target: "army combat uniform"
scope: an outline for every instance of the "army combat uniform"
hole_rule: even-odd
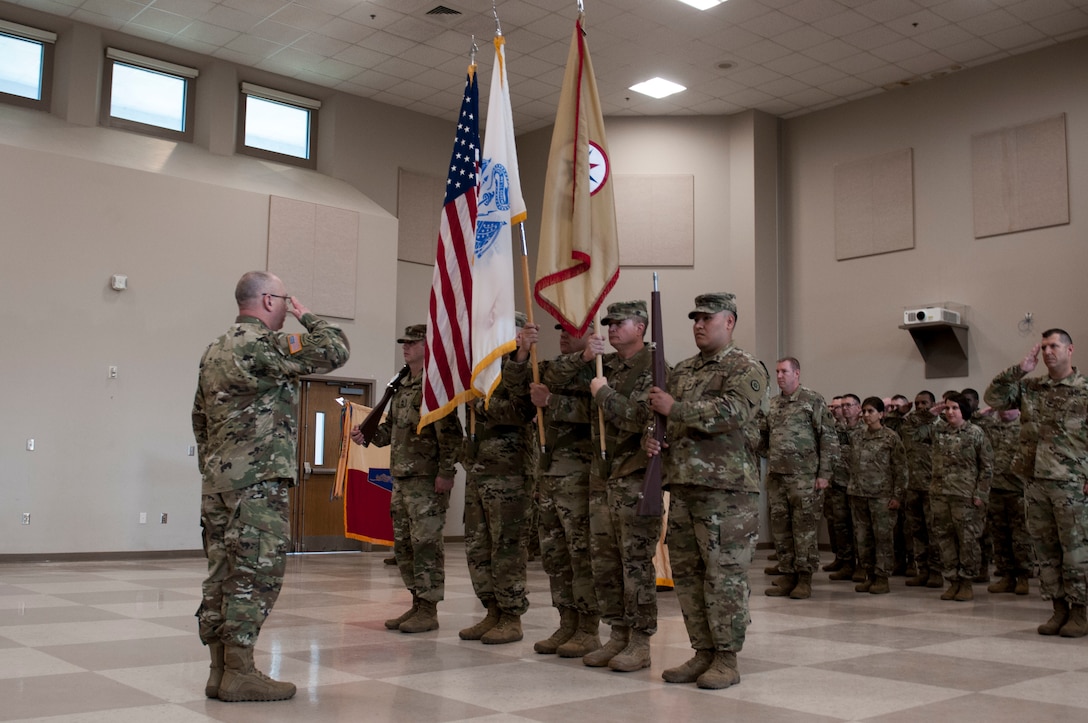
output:
[[[1034,566],[1034,553],[1026,525],[1024,481],[1015,470],[1021,427],[1019,418],[1004,420],[995,415],[983,429],[990,441],[994,456],[994,471],[987,514],[993,540],[995,569],[1003,577],[988,588],[992,592],[1013,592],[1017,594],[1028,594],[1028,578]]]
[[[928,411],[914,410],[905,416],[900,426],[900,435],[905,451],[908,470],[908,481],[903,505],[905,538],[912,549],[918,575],[906,581],[907,586],[941,587],[943,583],[941,576],[940,552],[930,532],[932,521],[929,492],[932,474],[932,460],[933,434],[937,417]]]
[[[379,426],[371,443],[377,446],[390,446],[390,473],[394,480],[390,507],[394,534],[394,556],[405,587],[413,594],[413,610],[422,602],[429,609],[444,599],[444,550],[443,533],[451,494],[435,492],[435,477],[453,478],[462,443],[462,427],[456,414],[447,415],[426,426],[417,433],[423,390],[423,374],[407,377],[391,399],[387,416]],[[411,622],[406,628],[394,626],[412,633],[417,624]]]
[[[662,674],[668,682],[696,681],[701,687],[722,687],[738,682],[736,654],[742,650],[750,620],[748,605],[750,591],[747,574],[758,537],[759,463],[745,435],[754,426],[755,418],[767,388],[768,372],[756,358],[731,343],[711,356],[700,353],[676,365],[670,377],[669,391],[675,400],[668,418],[666,439],[669,446],[663,450],[665,482],[670,494],[668,541],[676,591],[691,646],[697,652],[693,662]],[[736,311],[733,294],[707,294],[695,298],[696,309],[690,314]],[[696,678],[683,675],[690,665],[692,673],[704,672]]]
[[[767,413],[759,412],[757,419],[761,439],[759,453],[769,461],[766,481],[771,527],[779,557],[778,568],[788,578],[784,586],[776,586],[767,591],[768,595],[790,595],[794,597],[808,597],[812,573],[819,568],[819,556],[817,535],[823,492],[815,488],[816,478],[828,480],[833,476],[833,462],[838,453],[838,440],[832,417],[822,396],[806,387],[799,387],[791,394],[780,394],[772,398]],[[803,591],[791,595],[799,581]]]
[[[972,423],[966,422],[958,429],[946,424],[941,426],[934,439],[932,480],[930,490],[930,499],[933,526],[931,531],[940,550],[943,573],[951,586],[941,599],[972,600],[971,580],[979,574],[981,555],[979,540],[993,472],[993,455],[989,442],[980,428]],[[981,507],[974,503],[975,498],[982,501]]]
[[[850,474],[851,437],[861,427],[860,422],[849,428],[841,423],[837,423],[838,453],[833,463],[833,475],[824,494],[824,516],[827,521],[828,532],[831,545],[836,557],[835,562],[827,569],[831,570],[830,580],[850,580],[855,571],[857,556],[855,546],[853,522],[848,493]]]
[[[309,313],[300,318],[307,333],[293,334],[270,330],[259,318],[240,315],[226,333],[210,345],[202,357],[192,416],[202,482],[201,524],[209,571],[197,616],[202,643],[252,650],[263,623],[273,607],[282,586],[289,540],[288,491],[296,482],[298,380],[301,375],[330,372],[347,362],[350,344],[341,329]]]
[[[539,457],[539,519],[538,530],[542,564],[548,576],[553,606],[560,612],[560,628],[555,636],[533,646],[539,653],[557,653],[562,657],[579,657],[599,647],[599,614],[590,557],[589,492],[590,467],[595,456],[591,425],[597,420],[588,387],[592,374],[592,366],[568,367],[566,374],[550,361],[540,362],[540,380],[550,391],[544,412],[546,436],[544,453]],[[510,363],[507,368],[505,380],[520,394],[528,394],[529,364]],[[534,444],[537,440],[537,429],[535,423],[530,427]]]
[[[883,427],[873,431],[862,425],[852,436],[851,458],[852,462],[848,492],[850,499],[859,569],[865,570],[866,578],[854,588],[857,592],[884,593],[889,592],[888,579],[894,566],[894,530],[896,515],[888,506],[891,500],[902,500],[907,481],[906,459],[901,440],[895,432]]]
[[[1028,378],[1018,364],[996,375],[984,395],[987,403],[998,409],[1021,409],[1021,429],[1017,471],[1026,479],[1027,527],[1035,545],[1035,554],[1040,567],[1040,586],[1043,598],[1053,600],[1054,616],[1038,630],[1042,634],[1053,635],[1061,631],[1065,637],[1078,637],[1088,632],[1085,609],[1088,598],[1088,546],[1084,532],[1088,527],[1088,500],[1083,489],[1088,476],[1088,380],[1074,368],[1073,373],[1061,380],[1052,380],[1048,376]]]
[[[608,667],[626,672],[649,666],[649,638],[657,631],[657,591],[653,557],[662,527],[661,516],[643,517],[635,513],[645,476],[646,454],[641,448],[641,438],[651,418],[647,396],[652,385],[651,354],[648,343],[626,360],[614,352],[602,356],[602,368],[609,383],[594,395],[593,419],[600,408],[604,418],[606,460],[595,454],[591,473],[589,496],[590,532],[590,557],[600,618],[612,627],[610,640],[601,648],[583,657],[583,663],[591,667]],[[604,325],[630,318],[645,322],[648,318],[645,301],[611,303]],[[580,352],[558,358],[554,363],[561,374],[580,374],[593,363],[584,362]],[[594,449],[601,450],[600,424],[591,425]]]
[[[527,539],[531,517],[532,479],[526,475],[525,427],[533,418],[535,409],[527,397],[511,386],[507,378],[510,361],[505,361],[503,379],[485,406],[483,398],[469,402],[475,416],[475,431],[464,460],[467,473],[465,499],[465,543],[469,575],[477,597],[488,611],[487,623],[495,622],[484,630],[478,625],[460,631],[461,639],[479,639],[488,645],[514,642],[522,638],[520,618],[529,607],[526,592]],[[468,631],[481,630],[478,636]]]

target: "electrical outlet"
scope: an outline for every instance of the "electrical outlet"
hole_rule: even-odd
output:
[[[114,365],[110,365],[108,368],[108,379],[116,379],[118,376],[118,367]]]
[[[161,513],[160,518],[160,524],[167,524],[168,518],[168,514],[164,512],[165,513]]]
[[[196,450],[194,445],[189,445],[187,449],[187,455],[191,457],[195,456],[195,452]]]
[[[25,525],[29,525],[31,521],[31,513],[27,512],[22,513],[21,524]]]
[[[26,447],[27,451],[35,451],[35,441],[32,437],[27,439]]]
[[[140,512],[139,515],[139,524],[146,524],[147,522],[147,513],[145,512]]]

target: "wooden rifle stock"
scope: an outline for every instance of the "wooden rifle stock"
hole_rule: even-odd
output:
[[[662,516],[662,453],[649,457],[644,480],[636,510],[638,516]],[[651,343],[653,385],[661,389],[667,388],[660,302],[660,294],[657,287],[657,275],[655,271],[654,276],[654,287],[651,297],[652,332]],[[655,411],[653,425],[653,438],[660,443],[665,441],[667,417]]]
[[[395,377],[387,385],[382,398],[371,410],[358,427],[365,440],[363,446],[368,446],[378,429],[385,409],[394,395],[410,372],[410,367],[406,363]]]

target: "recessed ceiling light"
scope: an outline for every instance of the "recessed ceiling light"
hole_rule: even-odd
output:
[[[655,77],[630,87],[629,89],[657,99],[659,99],[686,90],[686,87],[672,82],[659,77]]]
[[[679,0],[682,2],[700,10],[706,10],[721,4],[727,0]]]

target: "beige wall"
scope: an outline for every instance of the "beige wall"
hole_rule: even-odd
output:
[[[4,18],[57,30],[57,87],[52,115],[0,105],[0,165],[2,169],[0,299],[12,318],[0,354],[4,413],[0,419],[0,548],[5,554],[199,549],[199,474],[186,448],[193,443],[189,417],[199,354],[234,319],[233,287],[241,272],[265,266],[269,194],[359,211],[361,215],[355,320],[341,321],[352,344],[351,361],[336,374],[386,381],[399,366],[394,305],[398,296],[396,182],[398,166],[440,174],[448,157],[451,129],[443,121],[116,34],[0,3]],[[96,126],[98,69],[108,44],[201,68],[196,143],[178,144]],[[238,83],[243,79],[322,99],[318,172],[232,155]],[[107,288],[111,273],[128,274],[130,289],[120,294]],[[451,514],[451,534],[461,534],[460,515]],[[109,365],[120,367],[117,380],[106,380]],[[19,524],[22,511],[32,514],[30,526]],[[160,512],[170,515],[167,526],[156,524]],[[148,525],[138,525],[139,512],[148,512]],[[36,451],[25,451],[28,438],[35,438]]]
[[[1088,340],[1085,314],[1088,290],[1082,279],[1088,256],[1088,225],[1080,213],[1088,186],[1088,41],[1078,40],[784,122],[784,171],[782,308],[784,351],[802,360],[804,382],[825,393],[892,394],[974,387],[981,392],[995,373],[1019,360],[1047,327],[1064,326],[1076,340]],[[1032,121],[1066,112],[1072,224],[978,240],[973,238],[970,143],[972,134]],[[835,261],[832,177],[834,165],[908,147],[914,148],[915,249],[844,261]],[[898,329],[903,307],[943,299],[969,306],[969,377],[925,380],[923,362],[907,331]],[[1022,336],[1016,325],[1029,310],[1035,317],[1034,331]]]

